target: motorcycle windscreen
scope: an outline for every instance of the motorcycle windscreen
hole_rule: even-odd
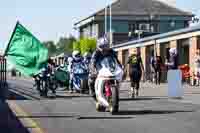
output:
[[[114,75],[116,79],[121,81],[123,76],[123,71],[117,62],[116,59],[113,58],[109,56],[110,57],[106,57],[101,61],[101,65],[102,69],[104,68],[108,68],[106,69],[110,71],[109,72],[107,71],[104,72],[105,75],[111,73],[110,76],[112,73],[113,77]]]

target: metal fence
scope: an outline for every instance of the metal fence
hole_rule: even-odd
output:
[[[0,88],[1,90],[5,88],[6,88],[7,84],[7,78],[6,75],[7,77],[6,70],[7,70],[6,65],[6,59],[2,56],[0,56]]]

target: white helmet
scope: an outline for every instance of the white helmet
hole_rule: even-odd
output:
[[[100,48],[98,49],[103,50],[104,48],[108,48],[109,47],[109,43],[107,39],[104,37],[99,39],[98,38],[97,44],[97,48]]]
[[[64,67],[64,64],[61,64],[60,67]]]
[[[73,50],[72,57],[76,60],[82,59],[81,58],[80,51],[76,50],[74,52]]]
[[[177,49],[176,48],[172,48],[169,50],[170,54],[176,55],[177,53]]]
[[[87,52],[85,52],[83,56],[85,58],[91,57],[91,54]]]
[[[73,59],[72,57],[68,57],[68,63],[70,63],[74,60]]]
[[[42,72],[47,70],[44,68],[41,69]]]

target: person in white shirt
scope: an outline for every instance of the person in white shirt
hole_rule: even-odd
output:
[[[200,79],[199,81],[200,75],[200,50],[198,49],[196,53],[195,60],[195,64],[194,62],[195,66],[195,71],[194,69],[196,81],[196,85],[200,85],[199,84]]]

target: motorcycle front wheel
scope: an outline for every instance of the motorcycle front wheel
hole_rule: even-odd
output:
[[[101,112],[105,112],[106,109],[107,108],[101,105],[97,102],[96,103],[96,111]]]
[[[81,93],[87,92],[89,94],[88,80],[86,79],[82,79],[81,82]]]
[[[42,83],[41,92],[41,96],[47,97],[48,96],[49,82],[48,80],[43,80]]]
[[[111,87],[112,92],[112,96],[109,101],[110,107],[109,105],[109,110],[111,114],[113,114],[117,112],[118,112],[119,108],[119,91],[117,87],[116,86],[112,86],[114,87]]]

